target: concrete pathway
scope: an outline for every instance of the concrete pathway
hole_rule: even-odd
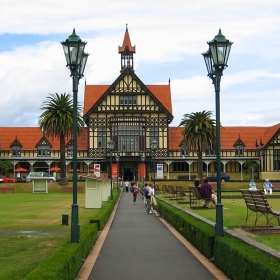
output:
[[[117,280],[166,280],[186,280],[196,280],[229,279],[201,254],[173,228],[157,215],[153,214],[146,214],[146,209],[140,196],[137,199],[137,205],[133,205],[132,198],[132,194],[123,192],[115,211],[103,230],[92,250],[75,280],[108,280],[112,279]]]

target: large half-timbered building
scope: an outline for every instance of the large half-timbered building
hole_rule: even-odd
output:
[[[171,126],[173,118],[172,109],[171,86],[169,81],[164,85],[147,85],[136,75],[134,67],[134,55],[137,49],[131,43],[129,33],[126,27],[123,43],[118,49],[121,58],[120,73],[111,85],[85,85],[84,100],[84,118],[86,125],[81,136],[78,137],[78,167],[81,173],[86,173],[93,167],[98,166],[103,176],[110,176],[110,162],[116,163],[116,157],[119,157],[118,166],[118,176],[125,180],[139,180],[141,176],[145,174],[146,179],[151,179],[153,173],[158,166],[162,166],[162,178],[173,179],[192,179],[197,173],[197,154],[193,151],[189,151],[187,145],[183,145],[182,128]],[[221,127],[221,155],[222,171],[227,172],[233,180],[244,179],[244,163],[248,160],[259,163],[259,169],[255,175],[259,178],[280,179],[280,123],[271,127]],[[25,168],[29,171],[43,171],[54,166],[60,167],[59,140],[45,137],[38,127],[0,127],[0,161],[11,161],[15,168],[20,166]],[[215,172],[215,152],[209,150],[203,154],[203,170],[205,175]],[[66,163],[68,172],[72,169],[72,139],[66,139],[67,159]],[[151,144],[156,139],[158,146],[153,155]],[[113,141],[115,145],[113,151],[108,149],[109,140]],[[151,164],[154,159],[157,165]]]

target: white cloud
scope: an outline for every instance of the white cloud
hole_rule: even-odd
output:
[[[33,126],[37,124],[37,117],[41,113],[39,108],[49,93],[72,92],[72,82],[69,71],[65,66],[65,60],[60,42],[52,40],[52,35],[62,34],[60,41],[65,40],[75,26],[78,35],[87,42],[86,51],[90,53],[85,73],[86,84],[110,84],[118,77],[120,69],[120,57],[117,46],[122,45],[126,22],[129,29],[132,44],[136,45],[135,64],[136,73],[145,73],[140,77],[144,82],[148,79],[151,83],[158,84],[169,79],[165,71],[172,64],[171,86],[173,105],[174,125],[179,123],[183,114],[203,110],[211,110],[215,116],[215,97],[214,86],[206,75],[206,70],[201,53],[208,49],[207,41],[212,40],[220,27],[224,35],[234,43],[231,51],[228,68],[224,72],[221,84],[221,120],[224,125],[271,125],[280,122],[278,111],[280,85],[278,81],[280,77],[279,66],[280,62],[278,38],[280,34],[279,27],[280,21],[278,0],[256,1],[250,0],[208,1],[204,0],[194,1],[182,6],[182,0],[174,0],[171,5],[169,0],[141,1],[118,1],[108,0],[96,2],[85,0],[80,1],[78,6],[76,1],[40,1],[30,0],[26,2],[12,0],[1,3],[2,19],[0,29],[0,34],[11,33],[20,34],[49,35],[49,40],[31,44],[15,42],[15,46],[2,41],[2,46],[12,46],[0,53],[0,94],[3,111],[0,120],[0,126]],[[79,84],[79,101],[83,102],[84,79]]]

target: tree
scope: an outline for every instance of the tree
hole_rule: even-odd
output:
[[[189,151],[197,152],[198,162],[198,178],[203,179],[203,168],[202,153],[207,150],[214,151],[216,136],[216,128],[215,124],[216,124],[215,120],[211,118],[213,112],[203,110],[205,111],[188,114],[183,115],[183,117],[178,127],[183,126],[182,134],[184,137],[184,142],[187,146]]]
[[[59,138],[60,142],[60,175],[59,184],[63,185],[67,184],[66,170],[65,151],[65,139],[71,137],[73,133],[73,101],[70,96],[70,95],[65,93],[60,95],[56,93],[47,97],[47,101],[44,101],[40,109],[45,111],[39,116],[39,121],[38,121],[40,128],[44,134],[48,137]],[[81,116],[81,107],[79,103],[77,106],[78,113],[77,122],[77,130],[79,135],[82,131],[82,127],[84,126],[84,122]]]
[[[244,164],[244,173],[246,176],[245,180],[255,179],[257,178],[258,180],[259,167],[259,165],[256,161],[246,160]],[[252,167],[254,171],[253,173],[252,171]]]
[[[12,162],[10,161],[4,161],[0,162],[0,169],[2,173],[2,174],[6,174],[9,170],[13,170],[14,168],[14,166]]]

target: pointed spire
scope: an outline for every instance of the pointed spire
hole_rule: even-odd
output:
[[[131,45],[131,42],[128,30],[127,23],[126,25],[126,29],[124,37],[123,44],[121,47],[119,45],[119,53],[122,53],[126,51],[127,53],[127,51],[133,53],[135,53],[136,49],[136,47]]]

